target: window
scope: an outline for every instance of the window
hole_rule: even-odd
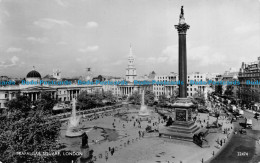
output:
[[[5,94],[5,98],[7,98],[7,94]]]
[[[192,88],[190,88],[190,91],[192,91]]]

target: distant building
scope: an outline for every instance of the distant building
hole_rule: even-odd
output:
[[[203,93],[205,95],[207,94],[207,90],[209,86],[208,84],[193,84],[193,82],[198,82],[202,81],[207,82],[208,80],[207,75],[209,75],[205,73],[193,72],[195,73],[191,73],[187,75],[187,95],[191,97],[195,95],[197,93]]]
[[[260,84],[259,86],[260,78],[260,58],[259,56],[257,61],[248,63],[242,62],[242,64],[238,74],[238,80],[240,81],[238,97],[242,100],[242,103],[249,104],[254,104],[254,103],[257,105],[255,109],[259,109],[258,104],[256,104],[260,102]]]
[[[78,85],[77,82],[78,78],[67,78],[69,79],[64,78],[58,82],[61,82],[67,80],[67,81],[71,81],[72,85],[51,85],[39,84],[40,80],[42,79],[40,73],[34,69],[27,74],[25,80],[28,82],[38,82],[38,84],[30,84],[28,85],[19,83],[19,85],[9,85],[2,87],[0,87],[0,108],[6,108],[7,106],[7,102],[15,98],[19,94],[25,95],[29,97],[31,101],[35,101],[39,99],[41,95],[42,92],[50,92],[51,96],[56,99],[60,101],[70,101],[74,98],[78,98],[77,97],[82,91],[86,91],[90,93],[97,90],[99,91],[103,90],[101,85]],[[8,78],[3,78],[6,79]]]
[[[164,95],[166,95],[167,98],[170,98],[175,92],[178,87],[178,85],[156,84],[154,84],[153,87],[153,91],[157,100],[159,99],[159,96]],[[172,72],[170,74],[166,75],[156,75],[154,79],[157,82],[176,82],[178,77],[176,73]]]
[[[61,75],[61,70],[59,69],[53,69],[53,74],[51,75],[47,75],[42,78],[42,80],[47,81],[55,81],[62,80]]]
[[[54,78],[58,80],[61,80],[61,70],[59,69],[53,69],[53,76],[52,74],[53,78]]]
[[[233,84],[235,81],[238,81],[238,72],[239,74],[238,70],[234,69],[235,68],[230,68],[230,70],[229,71],[225,71],[225,72],[222,76],[222,81],[233,83],[229,85],[231,86],[229,87],[232,87],[232,94],[231,96],[235,98],[237,98],[238,86],[239,85]],[[226,85],[223,85],[223,95],[227,89],[228,85],[224,84]]]
[[[93,79],[93,74],[92,69],[93,68],[90,67],[86,68],[86,75],[85,80],[88,81],[92,81]]]
[[[156,74],[153,70],[148,76],[149,79],[154,79],[156,75]]]

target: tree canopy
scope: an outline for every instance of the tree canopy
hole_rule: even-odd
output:
[[[97,107],[101,107],[106,105],[115,103],[116,102],[116,98],[111,91],[96,91],[92,93],[88,93],[87,91],[82,91],[78,96],[77,101],[77,105],[78,105],[80,109],[89,109]]]
[[[129,96],[128,101],[131,102],[136,105],[139,104],[141,104],[141,95],[138,91],[134,91],[132,95]]]
[[[145,104],[150,105],[150,106],[154,104],[155,96],[155,94],[150,90],[145,90]]]
[[[0,156],[0,160],[4,162],[33,162],[42,163],[55,162],[56,160],[54,156],[33,156],[32,154],[36,152],[51,152],[56,151],[59,145],[56,140],[58,139],[60,128],[60,121],[57,119],[50,119],[51,114],[50,110],[52,109],[55,100],[49,98],[47,93],[44,95],[37,101],[35,106],[33,107],[32,103],[27,96],[18,95],[15,99],[9,101],[7,110],[1,115],[0,126],[0,150],[1,154]],[[28,152],[24,155],[19,155],[19,152]]]

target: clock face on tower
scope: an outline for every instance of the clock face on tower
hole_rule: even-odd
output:
[[[186,121],[186,110],[176,108],[176,121]]]

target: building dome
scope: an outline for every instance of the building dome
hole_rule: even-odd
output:
[[[26,78],[41,78],[41,76],[39,72],[35,70],[30,71],[27,75]]]

